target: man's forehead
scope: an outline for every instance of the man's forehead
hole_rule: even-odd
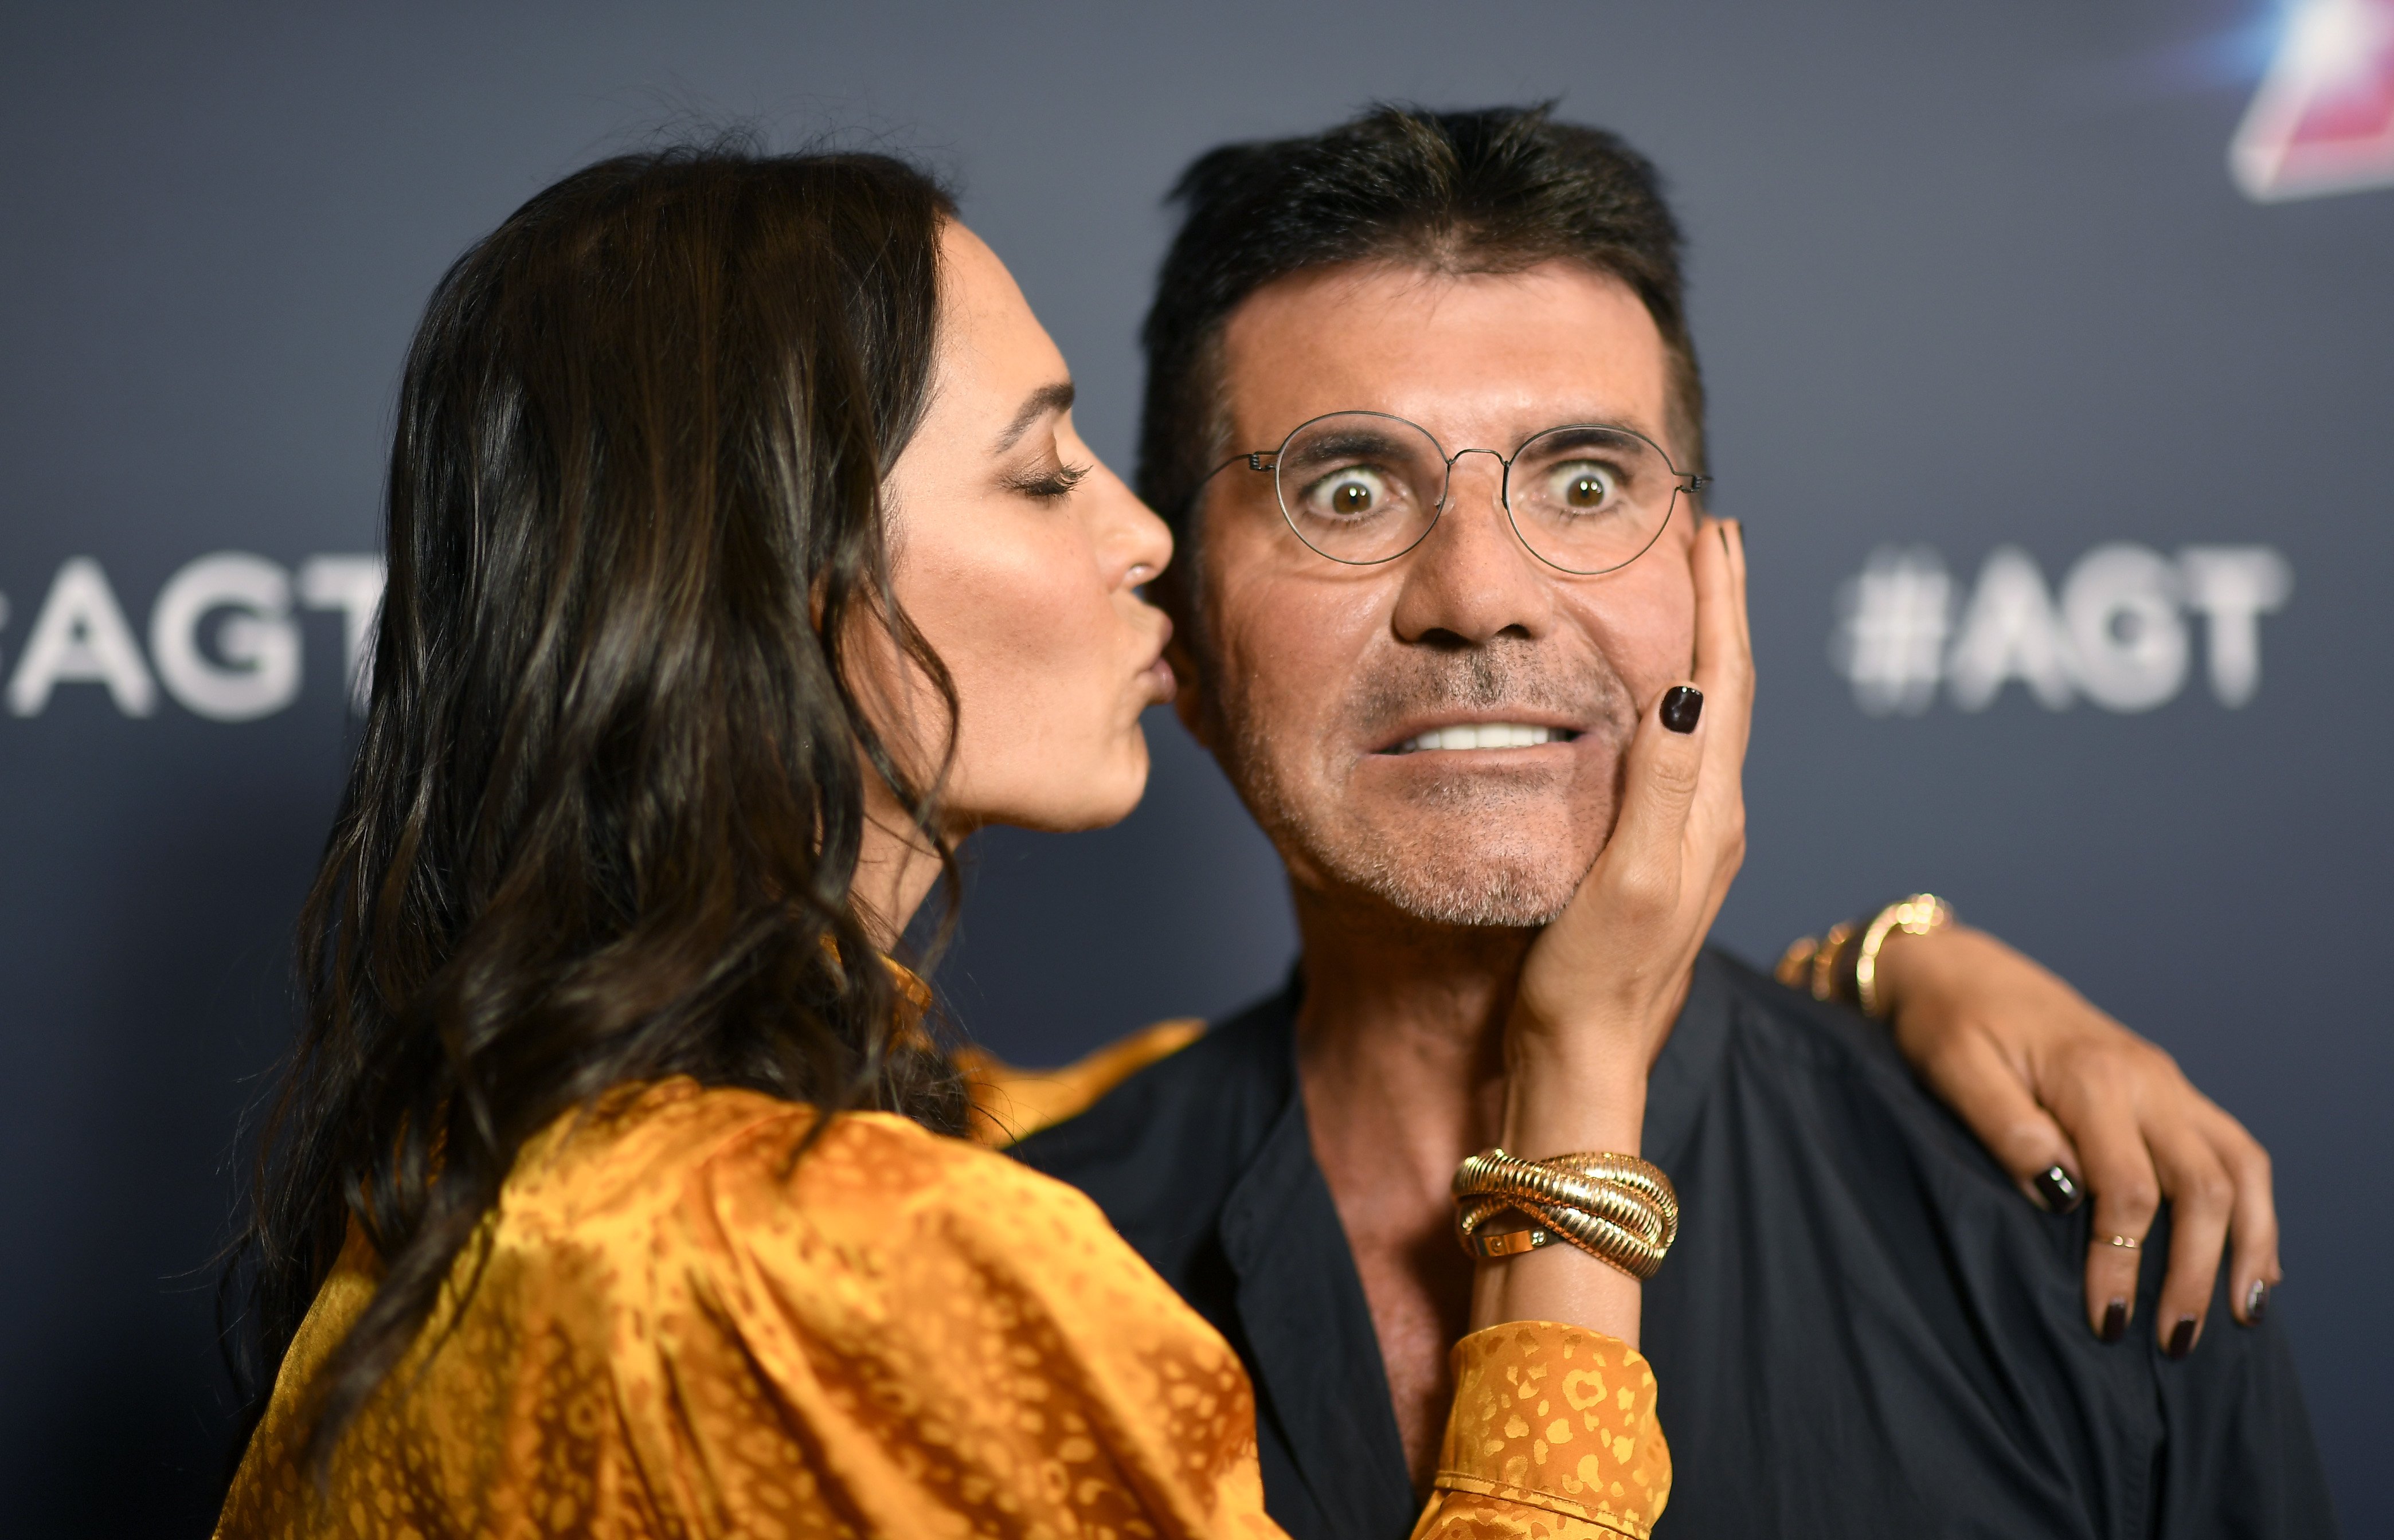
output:
[[[1669,367],[1659,330],[1636,294],[1617,279],[1575,263],[1551,262],[1506,273],[1448,273],[1382,263],[1354,264],[1296,274],[1261,288],[1233,311],[1225,329],[1221,385],[1235,431],[1262,444],[1322,412],[1358,409],[1389,412],[1415,420],[1455,448],[1484,434],[1525,434],[1561,421],[1602,421],[1656,433],[1664,418]]]

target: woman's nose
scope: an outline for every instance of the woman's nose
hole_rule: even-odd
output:
[[[1174,553],[1174,539],[1168,525],[1124,483],[1110,475],[1112,482],[1109,512],[1114,524],[1126,586],[1136,587],[1155,580],[1168,565]]]

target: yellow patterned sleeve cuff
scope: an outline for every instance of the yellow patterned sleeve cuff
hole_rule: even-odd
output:
[[[1670,1455],[1656,1416],[1657,1385],[1647,1360],[1618,1338],[1558,1323],[1519,1321],[1468,1335],[1453,1350],[1455,1391],[1432,1498],[1416,1534],[1434,1533],[1454,1520],[1527,1534],[1609,1533],[1645,1540],[1669,1498]]]

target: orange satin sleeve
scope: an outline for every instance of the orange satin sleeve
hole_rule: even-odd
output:
[[[1161,1021],[1125,1036],[1062,1068],[1023,1069],[1004,1062],[983,1049],[967,1045],[951,1055],[967,1080],[972,1099],[971,1138],[993,1148],[1002,1148],[1086,1110],[1132,1073],[1183,1048],[1204,1033],[1204,1022],[1190,1018]]]
[[[843,1115],[794,1164],[812,1112],[760,1095],[677,1080],[625,1090],[528,1143],[486,1229],[479,1283],[462,1296],[454,1283],[415,1344],[342,1437],[321,1483],[296,1464],[308,1379],[371,1295],[377,1264],[354,1236],[290,1352],[219,1520],[219,1535],[1277,1535],[1262,1507],[1251,1388],[1230,1347],[1119,1239],[1087,1198],[999,1154],[881,1113]],[[1456,1416],[1419,1534],[1641,1535],[1668,1489],[1668,1468],[1643,1362],[1613,1339],[1556,1326],[1519,1323],[1471,1336],[1458,1348]]]
[[[1553,1323],[1514,1322],[1477,1332],[1459,1342],[1451,1354],[1456,1389],[1430,1500],[1414,1530],[1416,1540],[1432,1535],[1630,1535],[1644,1540],[1668,1499],[1672,1477],[1669,1453],[1655,1415],[1657,1385],[1647,1361],[1617,1337]]]

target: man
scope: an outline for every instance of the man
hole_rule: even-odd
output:
[[[1453,1242],[1447,1181],[1461,1157],[1490,1143],[1504,1086],[1500,1027],[1528,941],[1564,905],[1612,825],[1620,756],[1641,712],[1689,668],[1694,621],[1689,559],[1703,469],[1702,391],[1680,304],[1677,230],[1646,164],[1610,137],[1516,111],[1436,115],[1387,109],[1318,138],[1215,151],[1179,186],[1187,213],[1151,315],[1140,490],[1177,527],[1182,716],[1219,761],[1288,864],[1304,954],[1290,986],[1018,1147],[1026,1162],[1077,1184],[1242,1354],[1256,1382],[1268,1500],[1296,1536],[1401,1534],[1440,1435],[1446,1353],[1467,1320],[1473,1266]],[[2120,1106],[2081,1103],[2050,1066],[2032,1087],[2076,1137],[2097,1202],[2072,1215],[2033,1207],[1910,1073],[1885,1031],[1708,953],[1651,1074],[1643,1152],[1677,1180],[1685,1216],[1676,1249],[1646,1291],[1643,1349],[1656,1366],[1679,1475],[1665,1535],[2327,1533],[2333,1522],[2285,1344],[2264,1314],[2275,1235],[2244,1199],[2258,1150],[2188,1089],[2175,1127],[2124,1153]],[[1967,1091],[1982,1042],[1922,1063],[2024,1177],[2066,1144],[2051,1117]],[[1933,983],[1932,942],[1888,950],[1886,983]],[[1664,489],[1654,527],[1604,522],[1628,485]],[[2147,1057],[2119,1073],[2167,1089],[2176,1072]],[[2233,1212],[2237,1256],[2216,1270]]]

